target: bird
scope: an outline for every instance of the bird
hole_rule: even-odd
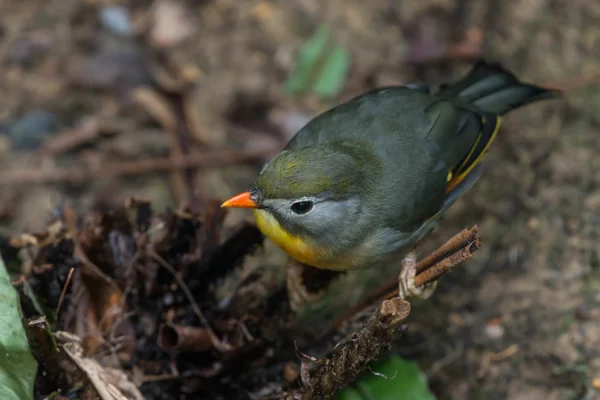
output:
[[[426,85],[401,85],[376,88],[336,106],[316,116],[297,132],[280,153],[265,164],[249,190],[234,196],[223,203],[222,207],[253,208],[257,228],[291,257],[312,267],[336,271],[375,267],[401,261],[398,290],[402,297],[423,295],[423,287],[414,287],[416,259],[412,251],[414,245],[435,228],[444,214],[482,175],[484,157],[499,132],[502,116],[511,111],[537,101],[561,97],[562,92],[522,82],[510,71],[500,65],[479,59],[463,78],[452,84],[441,84],[436,92]]]

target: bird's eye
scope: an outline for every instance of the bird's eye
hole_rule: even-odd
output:
[[[300,202],[296,202],[291,205],[291,209],[295,214],[299,214],[300,215],[305,214],[310,211],[313,207],[313,202],[311,201],[298,201]]]

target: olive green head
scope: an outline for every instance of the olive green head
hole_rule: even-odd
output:
[[[365,204],[364,200],[372,190],[381,166],[370,149],[351,145],[346,141],[342,143],[333,141],[323,145],[308,146],[298,149],[285,149],[265,166],[256,180],[251,190],[260,208],[274,216],[285,229],[293,234],[314,238],[320,241],[328,241],[337,240],[330,235],[339,235],[344,232],[357,216],[364,211]]]
[[[295,199],[303,197],[326,196],[332,199],[348,197],[361,191],[366,184],[365,180],[368,170],[377,168],[376,164],[372,166],[366,156],[354,148],[335,143],[321,146],[310,146],[295,150],[285,150],[265,166],[255,182],[254,187],[261,191],[262,199]]]

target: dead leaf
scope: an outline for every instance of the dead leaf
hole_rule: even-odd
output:
[[[126,400],[130,399],[143,400],[142,394],[123,371],[112,368],[103,368],[94,358],[88,358],[83,356],[84,352],[79,338],[66,332],[56,332],[56,338],[61,342],[61,347],[73,361],[87,376],[99,395],[104,400]]]

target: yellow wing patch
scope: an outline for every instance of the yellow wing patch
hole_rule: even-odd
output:
[[[483,132],[479,134],[473,146],[460,167],[456,169],[456,172],[448,182],[446,189],[446,193],[450,192],[454,188],[470,173],[475,166],[479,164],[495,139],[499,130],[501,123],[501,117],[497,115],[495,124],[493,131],[483,149],[471,163],[470,159],[480,142],[483,136]],[[481,122],[485,125],[486,121],[484,117]]]

